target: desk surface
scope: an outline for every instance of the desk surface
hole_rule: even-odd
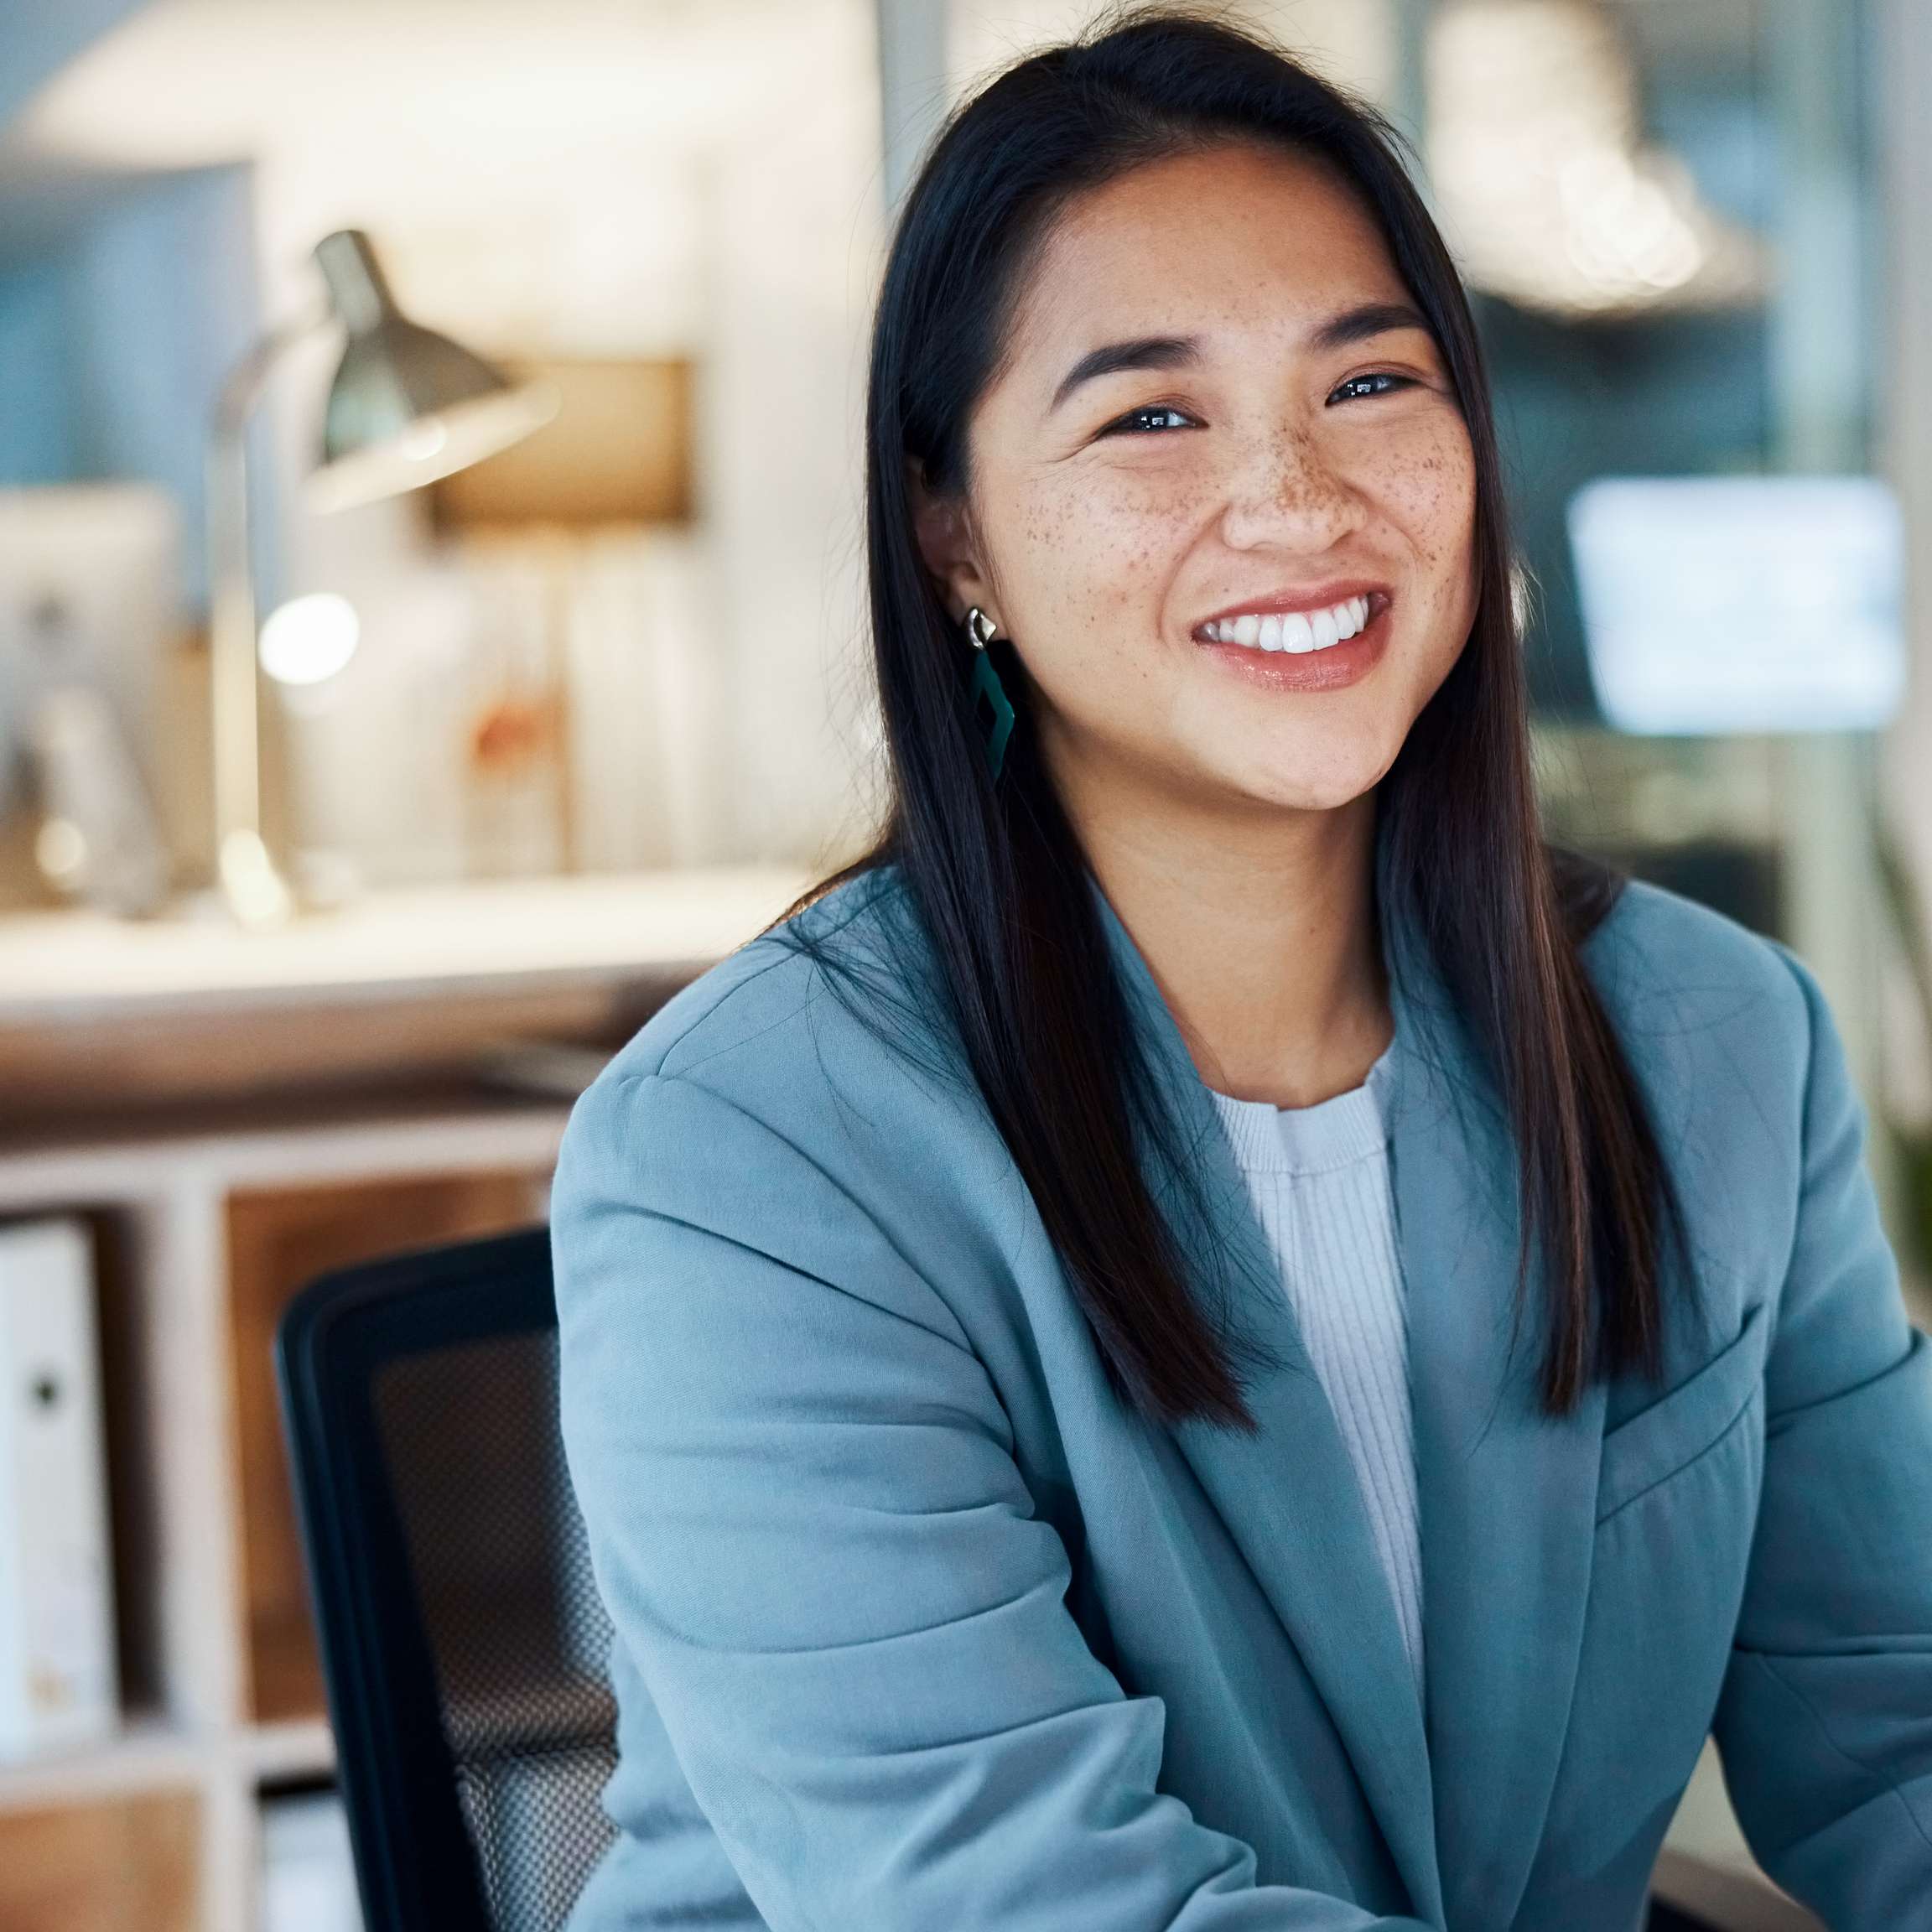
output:
[[[756,934],[809,885],[810,875],[793,867],[749,866],[682,871],[467,883],[368,894],[338,911],[304,916],[282,928],[245,932],[216,916],[132,922],[75,911],[0,917],[0,1029],[66,1025],[86,1020],[294,1007],[542,984],[548,986],[700,970]]]

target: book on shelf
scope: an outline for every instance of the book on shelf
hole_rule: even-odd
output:
[[[0,1225],[0,1758],[16,1758],[97,1740],[117,1728],[118,1703],[93,1249],[88,1228],[75,1218],[51,1218]]]

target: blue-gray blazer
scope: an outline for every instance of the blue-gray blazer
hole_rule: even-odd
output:
[[[1817,984],[1789,953],[1690,901],[1635,884],[1587,943],[1585,958],[1633,1062],[1686,1205],[1706,1313],[1675,1298],[1664,1382],[1601,1384],[1563,1420],[1535,1410],[1536,1330],[1509,1348],[1519,1228],[1513,1151],[1492,1090],[1414,933],[1384,921],[1396,1021],[1391,1100],[1393,1188],[1410,1315],[1427,1677],[1420,1701],[1351,1466],[1206,1090],[1133,940],[1090,880],[1135,1019],[1206,1176],[1213,1227],[1181,1229],[1202,1251],[1217,1237],[1244,1267],[1237,1318],[1278,1360],[1249,1384],[1258,1431],[1152,1426],[1117,1398],[1017,1171],[932,1015],[902,883],[890,868],[840,887],[801,916],[891,997],[856,1016],[779,930],[742,948],[657,1014],[579,1103],[564,1145],[553,1204],[567,1454],[615,1636],[621,1762],[605,1799],[621,1834],[579,1902],[577,1929],[760,1925],[783,1932],[1632,1932],[1659,1842],[1708,1732],[1756,1855],[1840,1932],[1932,1927],[1932,1351],[1908,1320],[1863,1156],[1864,1118]]]

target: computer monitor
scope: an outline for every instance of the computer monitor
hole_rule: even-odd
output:
[[[105,694],[138,761],[152,766],[158,684],[165,652],[175,641],[183,617],[182,526],[176,502],[166,490],[140,482],[0,490],[0,814],[19,804],[26,766],[26,735],[42,697],[60,684],[85,683]]]
[[[1628,733],[1713,735],[1873,730],[1889,721],[1902,699],[1906,675],[1903,525],[1896,497],[1878,478],[1850,475],[1602,479],[1577,491],[1566,509],[1589,666],[1599,707],[1609,724]]]

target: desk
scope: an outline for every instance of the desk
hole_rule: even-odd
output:
[[[0,1090],[8,1098],[0,1137],[11,1145],[49,1117],[126,1116],[129,1110],[263,1098],[299,1092],[417,1089],[470,1082],[478,1052],[506,1041],[551,1038],[614,1047],[667,995],[775,918],[810,882],[796,867],[757,867],[483,883],[372,894],[342,910],[263,932],[242,932],[223,921],[127,922],[76,911],[0,917]]]

